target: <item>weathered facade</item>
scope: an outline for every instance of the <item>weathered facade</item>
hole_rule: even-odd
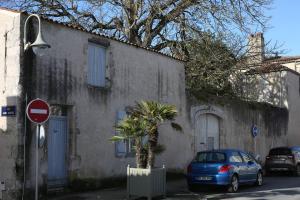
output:
[[[45,57],[35,57],[35,67],[31,78],[36,82],[31,89],[35,96],[47,100],[52,106],[52,117],[47,125],[50,131],[51,119],[55,121],[57,116],[66,118],[67,127],[67,148],[66,165],[67,173],[71,179],[102,179],[125,174],[127,163],[134,164],[134,159],[129,149],[114,145],[108,140],[115,134],[114,127],[118,118],[118,113],[122,113],[129,106],[140,100],[153,100],[176,105],[180,114],[176,121],[185,127],[186,116],[185,109],[184,63],[166,56],[114,40],[77,30],[51,22],[44,21],[43,26],[44,36],[51,47]],[[186,164],[190,150],[185,148],[189,138],[167,127],[161,127],[161,140],[166,146],[166,150],[162,156],[158,158],[156,164],[160,166],[165,163],[169,168],[182,169]],[[88,76],[89,48],[90,43],[106,47],[105,85],[100,87],[89,84]],[[46,163],[50,156],[48,148],[48,154],[45,152],[42,158],[42,164],[41,175],[48,176],[50,163]],[[175,153],[179,147],[183,152],[177,155],[179,159],[175,162],[171,155]],[[178,139],[183,142],[178,144]]]
[[[34,188],[35,164],[35,125],[25,119],[25,104],[36,97],[46,100],[51,105],[51,115],[49,120],[45,125],[46,135],[46,142],[39,150],[39,161],[40,165],[39,178],[40,185],[50,189],[54,187],[63,187],[72,183],[85,182],[101,186],[101,181],[105,179],[124,176],[128,164],[134,165],[135,161],[133,152],[128,143],[113,143],[108,140],[116,133],[114,127],[120,116],[129,106],[140,100],[152,100],[175,105],[180,113],[176,121],[183,126],[184,134],[175,131],[166,125],[160,126],[161,136],[161,143],[165,144],[167,150],[155,160],[158,167],[164,164],[170,169],[183,170],[193,154],[191,148],[186,148],[186,144],[190,144],[186,111],[184,62],[156,52],[146,49],[50,21],[42,20],[42,27],[43,35],[51,47],[44,56],[35,55],[31,50],[23,52],[22,35],[23,25],[27,15],[22,13],[1,9],[0,21],[6,24],[0,28],[2,35],[6,35],[1,41],[0,45],[1,51],[0,57],[1,71],[1,106],[11,105],[16,107],[17,113],[11,117],[1,116],[0,121],[0,140],[1,144],[0,159],[1,165],[4,169],[0,173],[0,180],[6,184],[6,189],[3,193],[6,199],[14,198],[14,194],[22,188],[23,178],[23,168],[25,163],[26,188]],[[27,37],[34,40],[35,24],[29,28],[31,33]],[[24,152],[22,140],[26,132],[26,147]],[[100,64],[96,54],[106,61]],[[105,68],[94,68],[95,62]],[[101,80],[94,74],[101,74]],[[177,160],[171,157],[176,154]],[[22,153],[26,154],[25,161]],[[176,152],[180,148],[180,155]]]
[[[193,136],[193,147],[196,152],[201,150],[212,149],[212,145],[214,149],[221,148],[232,148],[241,149],[261,156],[262,160],[269,153],[270,148],[278,146],[287,146],[288,112],[286,108],[279,108],[266,104],[254,102],[248,102],[236,100],[220,100],[216,101],[212,100],[213,103],[208,104],[206,103],[200,104],[196,102],[191,103],[191,117]],[[258,130],[257,134],[255,137],[252,130],[255,125]],[[209,137],[213,137],[215,141],[213,145],[210,144]]]
[[[19,13],[2,10],[0,10],[0,48],[0,93],[1,91],[0,100],[1,106],[8,105],[19,105],[20,87],[19,88],[20,68],[21,59],[20,56],[20,22],[21,18]],[[22,155],[20,155],[22,152],[20,148],[22,148],[22,134],[20,125],[21,125],[19,117],[14,116],[12,117],[1,117],[0,122],[0,164],[1,168],[0,173],[0,181],[1,185],[0,194],[0,198],[5,198],[7,196],[16,197],[15,190],[19,189],[22,183],[20,173],[22,173],[21,162]],[[5,192],[2,191],[3,185],[5,189]],[[1,115],[3,114],[1,108]]]
[[[0,116],[0,161],[1,165],[0,178],[6,185],[4,199],[15,199],[17,192],[21,190],[24,176],[27,189],[34,189],[35,137],[35,126],[25,119],[25,104],[36,97],[46,100],[51,105],[51,117],[45,125],[46,141],[39,151],[39,184],[47,189],[62,187],[78,183],[90,183],[100,187],[103,180],[124,176],[127,164],[134,165],[134,158],[130,142],[113,144],[109,140],[115,133],[114,125],[123,118],[127,107],[141,100],[152,100],[175,105],[180,113],[176,120],[183,128],[183,133],[176,132],[167,125],[160,126],[160,143],[165,145],[166,151],[157,157],[156,166],[166,165],[168,170],[183,171],[196,152],[205,149],[238,148],[265,156],[270,147],[287,145],[287,130],[288,116],[292,111],[287,112],[286,108],[266,107],[258,103],[254,105],[242,102],[203,103],[186,98],[184,62],[151,50],[142,48],[70,26],[65,25],[45,19],[41,21],[44,39],[51,45],[44,56],[35,55],[31,50],[23,52],[23,25],[27,15],[23,13],[0,9],[1,34],[0,47],[0,100],[1,106],[16,106],[16,113],[13,117]],[[259,135],[254,138],[251,134],[251,129],[254,124],[259,128]],[[29,39],[34,40],[35,23],[29,27]],[[22,139],[26,138],[25,147]]]
[[[278,57],[266,59],[263,53],[264,41],[262,33],[258,33],[250,38],[253,40],[259,44],[255,45],[262,50],[256,50],[260,52],[259,57],[260,57],[259,62],[254,62],[250,70],[247,70],[242,83],[237,83],[243,86],[243,95],[244,99],[252,101],[265,102],[277,107],[288,109],[288,145],[292,146],[296,145],[300,145],[300,132],[298,126],[300,122],[299,114],[300,108],[300,81],[299,66],[300,58],[296,56],[294,57]],[[251,54],[249,59],[252,59]]]

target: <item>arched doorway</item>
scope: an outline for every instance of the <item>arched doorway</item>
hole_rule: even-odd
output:
[[[196,151],[202,151],[206,150],[219,149],[220,145],[220,121],[219,117],[213,114],[209,113],[205,113],[198,115],[196,118],[195,129],[195,133]]]

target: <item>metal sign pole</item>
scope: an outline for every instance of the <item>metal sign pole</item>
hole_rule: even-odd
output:
[[[36,137],[35,152],[36,150],[35,177],[35,200],[38,200],[38,189],[39,161],[39,152],[38,154],[39,144],[40,132],[41,124],[45,122],[49,119],[50,113],[50,108],[47,102],[46,102],[38,98],[33,100],[27,105],[26,112],[27,116],[30,121],[37,124]]]
[[[36,160],[35,175],[36,176],[35,179],[35,200],[38,200],[38,179],[39,159],[38,146],[39,140],[40,130],[40,126],[42,125],[38,124],[37,126],[36,137],[36,143],[35,147],[36,153]]]

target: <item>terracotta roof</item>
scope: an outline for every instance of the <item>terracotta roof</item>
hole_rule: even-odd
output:
[[[288,69],[288,68],[280,64],[274,63],[270,63],[272,64],[264,64],[260,66],[255,67],[248,70],[246,73],[252,74],[261,73],[268,73],[272,72],[283,71],[287,69]]]
[[[288,71],[297,75],[300,76],[300,73],[285,66],[281,64],[277,63],[263,63],[262,65],[252,68],[246,71],[246,74],[261,74],[274,72],[287,71]]]
[[[300,75],[300,73],[283,65],[284,64],[295,62],[295,61],[300,60],[300,56],[287,56],[285,57],[279,57],[269,58],[263,61],[262,64],[256,66],[250,67],[250,69],[246,71],[246,74],[253,74],[268,73],[282,71],[289,71],[295,74]]]
[[[281,57],[281,56],[279,57],[269,58],[264,61],[266,63],[274,63],[274,62],[283,64],[286,63],[294,62],[295,61],[300,60],[300,56],[289,56]]]
[[[164,56],[177,60],[185,62],[185,60],[179,58],[162,52],[156,50],[151,48],[140,46],[136,44],[123,40],[118,39],[104,34],[98,33],[93,32],[86,29],[73,24],[62,22],[57,21],[43,16],[41,16],[42,19],[51,23],[62,25],[73,29],[78,30],[95,35],[107,38],[108,39],[116,41],[129,45],[134,46],[138,48],[140,48],[157,53]],[[8,8],[0,7],[0,10],[4,10],[13,12],[18,13],[23,13],[27,15],[32,14],[25,11],[21,11],[15,10]]]

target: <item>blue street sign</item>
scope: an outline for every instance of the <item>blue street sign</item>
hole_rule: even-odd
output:
[[[254,124],[252,127],[251,132],[253,137],[256,137],[258,135],[259,131],[258,127]]]
[[[7,116],[11,117],[16,116],[16,106],[2,106],[1,109],[1,116]]]

